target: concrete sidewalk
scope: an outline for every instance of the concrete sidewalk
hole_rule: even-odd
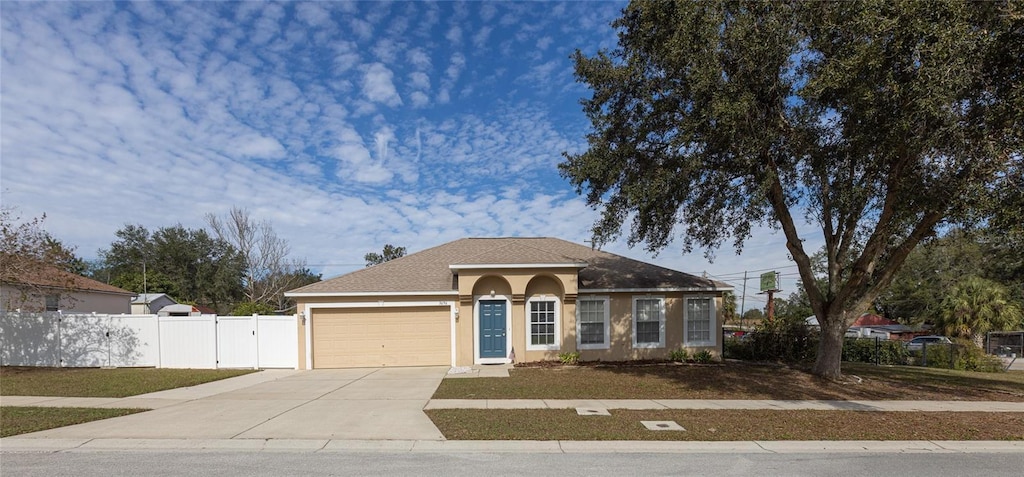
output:
[[[258,372],[197,385],[120,398],[29,396],[0,396],[0,406],[70,407],[125,408],[159,409],[242,389],[294,375],[301,371],[280,369],[269,369]]]
[[[497,399],[484,400],[456,399],[435,399],[428,402],[425,409],[573,409],[577,408],[598,409],[654,410],[705,409],[756,410],[760,409],[777,410],[836,410],[859,411],[919,411],[942,412],[1024,412],[1024,402],[962,401],[866,401],[808,400],[539,400]]]

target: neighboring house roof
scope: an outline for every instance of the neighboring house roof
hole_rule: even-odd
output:
[[[52,267],[34,267],[32,271],[23,272],[8,284],[16,286],[20,285],[83,292],[90,292],[134,296],[135,293],[88,278]]]
[[[855,320],[851,326],[858,327],[864,327],[875,326],[873,327],[884,326],[899,325],[899,323],[875,314],[865,313]]]
[[[173,303],[177,302],[164,293],[149,293],[147,294],[140,294],[131,300],[131,304],[141,304],[154,303],[162,299],[166,299]]]
[[[287,293],[292,296],[338,293],[387,293],[442,292],[451,293],[457,290],[457,276],[460,269],[482,268],[492,264],[499,269],[518,265],[529,266],[556,266],[581,268],[579,272],[579,288],[587,290],[653,289],[687,289],[732,290],[729,284],[699,277],[555,238],[466,238],[444,244],[344,275],[305,286]]]

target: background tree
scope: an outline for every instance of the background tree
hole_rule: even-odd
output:
[[[42,293],[35,286],[22,281],[26,277],[34,277],[46,274],[47,270],[54,268],[73,273],[80,273],[84,268],[84,262],[76,256],[72,247],[67,247],[48,233],[43,227],[45,215],[25,221],[18,217],[12,207],[0,207],[0,283],[17,284],[23,288],[22,303],[27,299],[29,295]],[[5,307],[20,308],[20,303],[7,303]]]
[[[373,252],[365,254],[364,258],[366,261],[366,266],[368,267],[386,262],[398,258],[405,256],[406,252],[406,247],[396,247],[390,244],[386,244],[383,249],[382,253],[378,254]]]
[[[228,243],[212,236],[204,229],[189,229],[179,225],[163,227],[151,233],[142,225],[126,225],[115,233],[117,238],[108,249],[99,251],[102,265],[92,272],[96,279],[108,279],[111,284],[136,292],[166,293],[180,303],[189,302],[213,307],[220,313],[229,311],[241,297],[241,281],[243,266],[240,254]]]
[[[1009,299],[1007,289],[998,283],[975,276],[971,276],[957,283],[942,301],[941,307],[942,311],[938,316],[935,325],[945,335],[969,339],[979,347],[983,347],[984,337],[990,331],[999,331],[1017,329],[1024,324],[1024,316],[1020,307]]]
[[[1021,164],[1024,99],[1021,84],[1024,54],[1021,5],[1013,2],[988,3],[887,1],[841,2],[679,2],[634,0],[613,24],[619,31],[617,48],[590,56],[575,52],[576,77],[594,90],[581,104],[593,127],[584,153],[566,153],[560,171],[603,214],[593,229],[596,243],[614,240],[630,218],[629,245],[643,242],[652,253],[666,247],[679,234],[684,252],[698,246],[712,254],[728,238],[739,252],[754,226],[767,224],[781,229],[822,332],[813,373],[838,379],[844,331],[883,292],[910,252],[944,221],[957,222],[990,198]],[[825,242],[826,271],[819,285],[798,224],[800,217],[818,226]]]
[[[739,320],[739,316],[737,310],[736,295],[732,292],[727,291],[723,293],[723,316],[725,324],[740,325]]]
[[[207,214],[206,220],[217,237],[232,245],[240,254],[243,264],[242,284],[245,301],[256,304],[260,303],[275,306],[283,300],[283,293],[298,286],[306,276],[299,272],[306,269],[304,261],[288,260],[289,246],[285,239],[278,237],[269,221],[254,219],[246,209],[233,207],[223,219],[213,214]]]
[[[752,326],[757,324],[763,320],[765,316],[763,311],[755,308],[746,310],[742,315],[742,320],[745,326]]]

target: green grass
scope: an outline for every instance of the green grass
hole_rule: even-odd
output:
[[[1024,413],[944,412],[891,412],[783,410],[610,410],[611,416],[579,416],[573,409],[487,409],[446,409],[425,411],[448,440],[673,440],[696,441],[803,440],[1024,440]],[[639,421],[674,421],[685,427],[685,431],[648,431]]]
[[[9,396],[109,397],[124,397],[177,388],[191,386],[250,373],[254,370],[163,369],[147,368],[119,368],[115,369],[77,368],[4,367],[0,367],[0,395]]]
[[[98,420],[127,415],[145,411],[145,409],[72,408],[60,407],[0,407],[0,437],[5,437],[39,431]]]
[[[912,367],[879,367],[863,364],[845,363],[843,368],[846,376],[841,382],[818,379],[805,369],[729,362],[712,366],[668,365],[633,366],[629,365],[585,366],[574,368],[552,367],[521,367],[512,369],[508,378],[444,379],[434,395],[434,399],[768,399],[791,400],[967,400],[1024,401],[1024,372],[983,373]]]

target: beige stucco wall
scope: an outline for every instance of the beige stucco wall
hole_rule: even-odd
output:
[[[307,304],[345,303],[362,303],[437,302],[455,306],[456,312],[455,334],[456,366],[466,366],[475,364],[475,332],[474,301],[492,295],[506,297],[510,303],[511,327],[508,331],[517,362],[526,362],[558,359],[559,353],[577,351],[576,324],[577,270],[573,268],[558,269],[517,269],[463,270],[459,272],[458,293],[447,296],[372,296],[297,298],[299,312],[304,312]],[[601,293],[596,296],[609,296],[610,318],[610,345],[608,349],[594,350],[579,350],[583,361],[616,361],[646,359],[668,359],[670,352],[682,347],[684,334],[684,297],[714,297],[716,316],[712,332],[715,344],[709,347],[686,347],[691,354],[706,348],[716,356],[721,356],[722,299],[719,292],[711,293],[669,292],[668,293]],[[538,295],[557,296],[559,304],[559,320],[561,341],[557,350],[527,351],[527,304],[530,298]],[[663,348],[632,348],[632,299],[637,296],[661,296],[665,298],[666,342]],[[300,368],[306,367],[305,326],[303,319],[297,323],[299,340],[298,348]]]
[[[580,350],[580,356],[582,361],[612,361],[658,359],[667,359],[672,351],[683,347],[684,331],[684,297],[714,297],[716,315],[712,333],[715,342],[715,346],[684,346],[691,354],[706,349],[716,356],[721,356],[721,328],[723,320],[721,297],[709,294],[698,294],[679,292],[653,293],[611,293],[596,295],[580,295],[580,299],[595,296],[604,296],[609,298],[610,317],[610,345],[608,349],[588,349]],[[665,309],[665,346],[661,348],[632,348],[633,330],[632,315],[633,297],[664,297]],[[575,319],[572,339],[575,347]]]

